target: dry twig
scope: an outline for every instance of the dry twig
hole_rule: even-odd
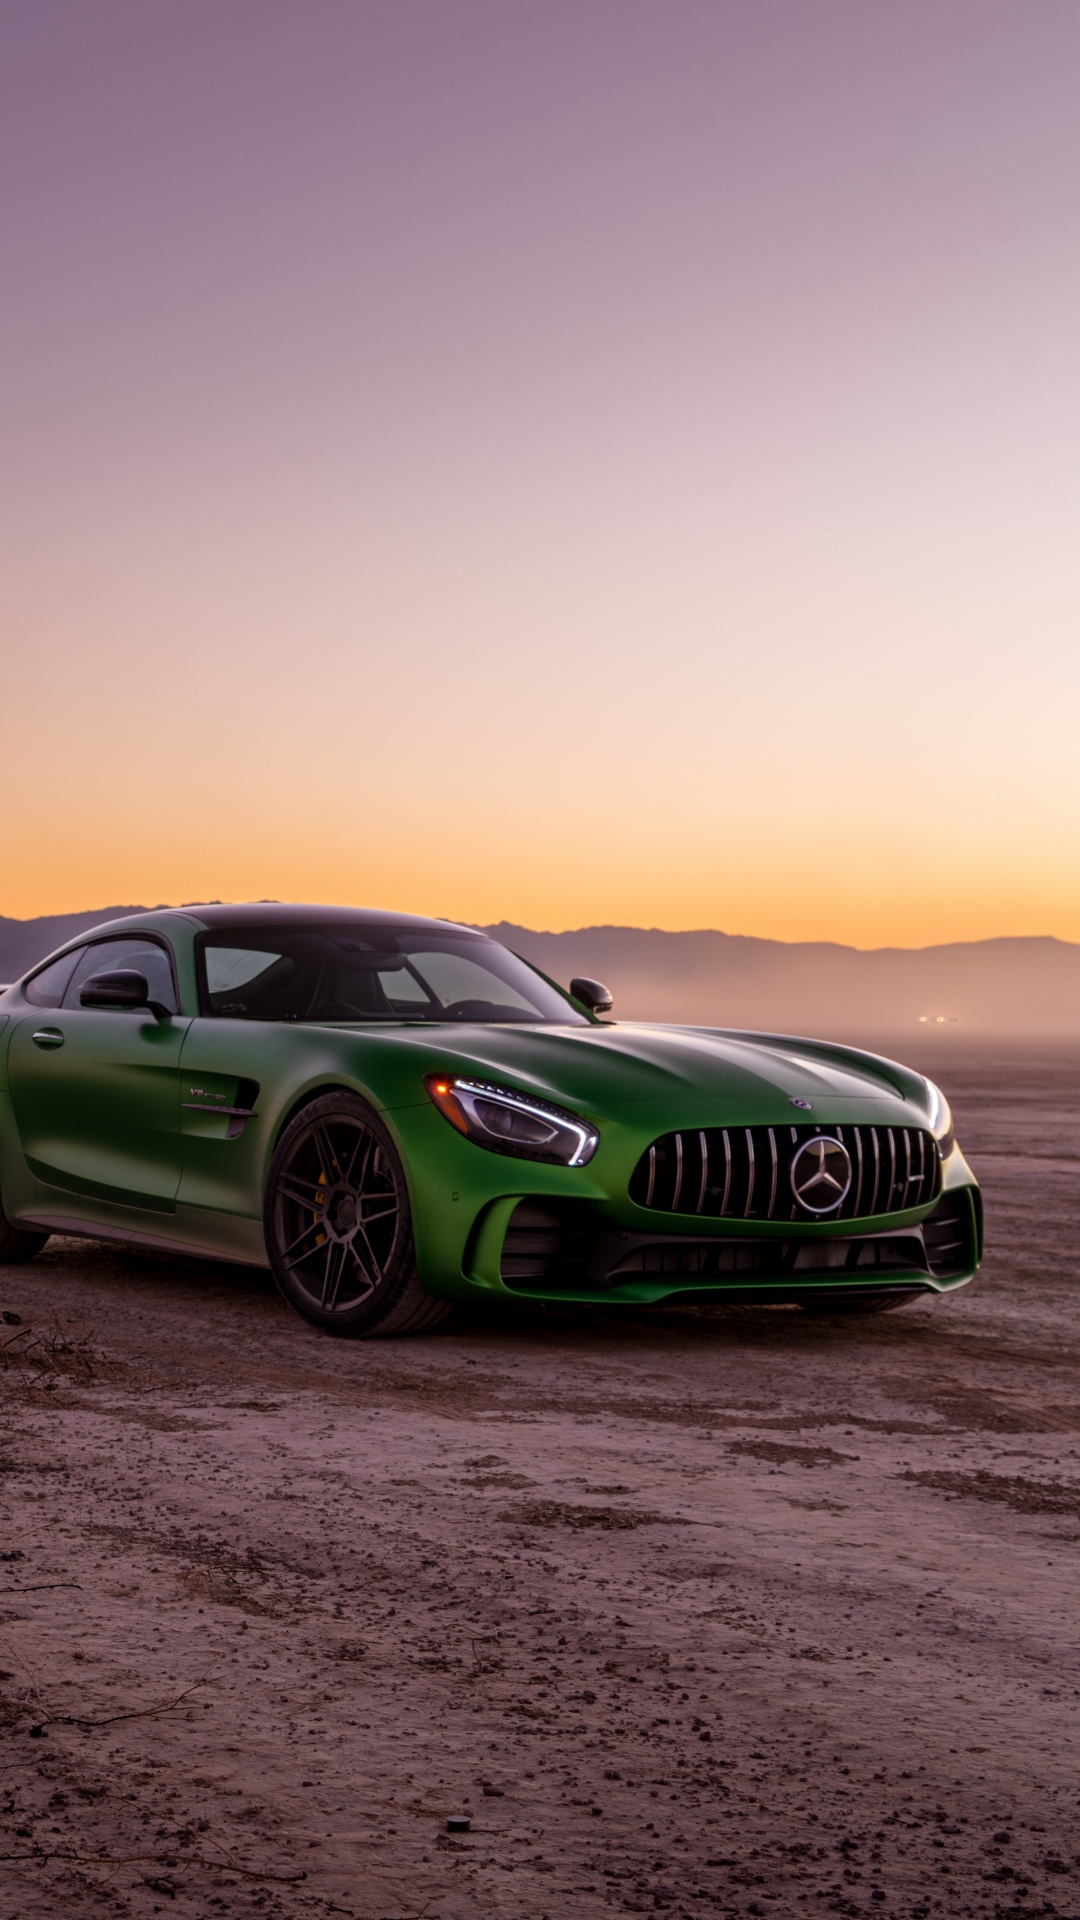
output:
[[[60,1588],[72,1588],[82,1591],[81,1583],[71,1582],[57,1582],[34,1584],[0,1589],[0,1593],[10,1595],[40,1591],[56,1590]]]
[[[175,1869],[181,1858],[176,1854],[153,1853],[126,1856],[96,1855],[82,1855],[68,1851],[47,1849],[36,1846],[20,1853],[0,1853],[0,1861],[34,1861],[43,1866],[54,1860],[87,1866],[114,1867],[130,1864],[147,1864]],[[182,1858],[184,1864],[195,1864],[214,1872],[227,1871],[251,1880],[273,1882],[279,1884],[294,1884],[307,1878],[304,1870],[288,1876],[246,1868],[232,1862],[226,1854],[222,1859],[211,1860],[202,1855],[184,1851]]]
[[[171,1700],[151,1708],[131,1711],[100,1718],[88,1718],[77,1716],[53,1714],[44,1715],[41,1724],[62,1724],[90,1728],[96,1728],[146,1717],[152,1717],[173,1710],[199,1688],[209,1683],[212,1677],[208,1674]]]

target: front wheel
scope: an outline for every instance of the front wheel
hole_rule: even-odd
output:
[[[427,1295],[417,1276],[407,1187],[401,1163],[385,1125],[359,1097],[343,1091],[322,1096],[300,1112],[283,1133],[271,1163],[264,1208],[265,1239],[271,1268],[282,1295],[308,1320],[333,1335],[367,1337],[427,1331],[449,1317],[453,1304]]]

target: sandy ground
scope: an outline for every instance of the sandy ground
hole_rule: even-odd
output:
[[[0,1374],[0,1913],[8,1917],[244,1913],[526,1920],[665,1910],[674,1915],[1079,1915],[1077,1556],[1080,1528],[1077,1218],[1079,1054],[966,1054],[957,1047],[938,1064],[987,1195],[991,1246],[984,1276],[957,1298],[866,1321],[816,1320],[791,1310],[729,1309],[627,1317],[541,1312],[464,1319],[432,1338],[377,1346],[333,1342],[305,1327],[258,1275],[54,1240],[36,1263],[0,1272],[7,1366]],[[452,1837],[446,1817],[468,1812],[472,1829]]]

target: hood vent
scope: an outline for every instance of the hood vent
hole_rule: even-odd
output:
[[[644,1153],[631,1178],[629,1195],[638,1206],[665,1213],[752,1220],[836,1221],[890,1214],[931,1204],[941,1189],[941,1160],[933,1135],[922,1129],[784,1124],[775,1127],[717,1128],[669,1133],[660,1138]],[[802,1204],[792,1180],[793,1163],[807,1164],[802,1149],[813,1140],[838,1143],[846,1155],[851,1177],[839,1201],[833,1207]],[[832,1171],[844,1170],[843,1156],[833,1155]],[[815,1189],[815,1202],[829,1199],[828,1189]]]

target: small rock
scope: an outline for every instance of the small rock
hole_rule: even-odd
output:
[[[0,1316],[4,1324],[16,1326],[22,1324],[22,1318],[18,1313],[8,1310],[4,1310]]]

